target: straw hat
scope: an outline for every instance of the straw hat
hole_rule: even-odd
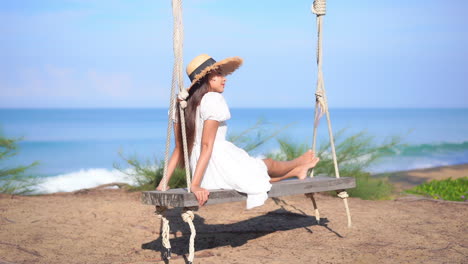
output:
[[[206,54],[201,54],[194,58],[188,65],[186,69],[187,75],[189,76],[191,83],[187,90],[189,90],[212,70],[218,70],[224,75],[230,74],[240,67],[243,61],[240,57],[231,57],[217,62],[210,56]]]

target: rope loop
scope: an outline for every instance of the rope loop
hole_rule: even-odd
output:
[[[182,216],[183,221],[187,223],[190,227],[191,233],[189,241],[189,255],[187,258],[189,264],[193,263],[195,250],[195,240],[196,232],[195,227],[193,222],[194,218],[194,214],[191,208],[184,208],[184,211],[181,216]]]
[[[186,100],[188,98],[189,94],[187,90],[185,89],[184,89],[178,94],[178,98],[181,100]]]
[[[178,95],[179,102],[180,106],[184,109],[188,106],[187,105],[186,99],[188,98],[189,94],[187,90],[185,89],[183,89],[183,91],[182,89]]]
[[[169,238],[170,230],[169,224],[169,220],[164,216],[164,212],[166,211],[167,207],[161,206],[156,206],[155,214],[159,217],[158,218],[162,220],[161,227],[161,236],[162,244],[165,249],[163,256],[166,260],[171,258],[171,246]]]
[[[318,16],[327,14],[326,13],[326,0],[315,0],[312,5],[311,8],[311,12],[317,15]]]
[[[189,210],[186,211],[182,213],[182,218],[184,222],[188,223],[189,221],[193,221],[194,219],[194,215],[193,211]]]
[[[338,193],[337,196],[343,199],[350,197],[349,196],[347,192],[346,191],[342,191]]]

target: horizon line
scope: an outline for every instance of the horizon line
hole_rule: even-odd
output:
[[[126,109],[130,110],[143,109],[169,109],[166,107],[1,107],[0,105],[0,110],[101,110],[120,109],[124,110]],[[381,110],[390,109],[399,109],[408,110],[415,109],[413,110],[435,109],[439,109],[454,110],[458,109],[460,110],[467,109],[468,111],[468,106],[464,107],[329,107],[329,109],[383,109]],[[230,107],[230,109],[314,109],[314,107],[307,107]]]

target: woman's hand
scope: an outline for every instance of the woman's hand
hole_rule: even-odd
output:
[[[198,186],[192,186],[191,188],[191,192],[194,193],[198,201],[200,206],[202,206],[206,203],[207,199],[208,201],[209,191],[205,189]]]

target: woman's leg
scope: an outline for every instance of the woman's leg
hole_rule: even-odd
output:
[[[306,179],[308,170],[315,167],[319,160],[319,158],[315,158],[312,162],[301,165],[294,168],[284,175],[283,176],[271,178],[270,182],[275,182],[283,180],[288,178],[295,177],[296,177],[302,180],[302,179]]]
[[[277,161],[269,158],[263,160],[268,168],[268,173],[272,179],[271,178],[271,182],[273,182],[292,177],[297,177],[303,180],[307,175],[308,169],[315,167],[315,166],[319,160],[310,149],[308,151],[299,157],[293,160],[289,161]]]
[[[301,164],[295,160],[289,161],[280,161],[274,160],[270,158],[266,158],[268,159],[263,159],[263,160],[267,166],[268,170],[268,173],[270,177],[274,178],[283,176],[296,167],[297,167]]]

